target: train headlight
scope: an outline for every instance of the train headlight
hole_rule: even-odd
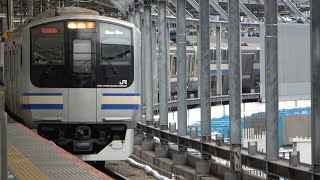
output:
[[[84,23],[78,23],[77,26],[78,29],[86,29],[86,24]]]
[[[92,29],[90,28],[95,28],[95,23],[93,22],[88,22],[87,24],[87,28]]]
[[[69,22],[68,24],[68,28],[71,29],[76,29],[77,28],[77,24],[72,22]]]
[[[95,22],[91,22],[75,21],[71,21],[73,22],[68,22],[67,28],[68,27],[70,29],[91,29],[95,28]]]

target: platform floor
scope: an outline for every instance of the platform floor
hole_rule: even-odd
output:
[[[114,179],[99,171],[51,142],[45,139],[26,127],[8,117],[8,170],[14,175],[16,179],[21,180],[25,179],[30,180],[41,180],[52,179],[56,180],[60,179],[62,180],[73,179],[81,180]]]

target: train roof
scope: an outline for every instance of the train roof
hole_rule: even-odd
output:
[[[84,19],[82,18],[89,19],[97,19],[104,20],[112,22],[120,23],[127,26],[131,27],[135,27],[132,23],[114,18],[109,17],[100,15],[99,12],[89,9],[77,7],[62,7],[58,9],[50,9],[46,11],[41,13],[34,17],[30,19],[26,20],[24,24],[15,29],[11,35],[13,35],[18,32],[25,28],[46,22],[54,21],[59,20],[71,18],[69,19]]]
[[[74,15],[84,15],[82,14],[89,15],[100,15],[99,12],[89,9],[77,7],[62,7],[58,9],[50,9],[46,11],[41,13],[34,17],[29,20],[28,23],[31,22],[43,19],[57,16]]]

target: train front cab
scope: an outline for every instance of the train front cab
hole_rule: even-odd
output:
[[[89,161],[102,160],[116,160],[125,159],[133,152],[133,137],[140,106],[140,32],[129,24],[121,25],[114,22],[109,22],[92,20],[74,19],[72,20],[63,20],[35,25],[30,28],[30,83],[23,94],[22,100],[23,104],[24,119],[31,120],[31,126],[36,127],[39,134],[71,152],[78,155],[81,159]]]

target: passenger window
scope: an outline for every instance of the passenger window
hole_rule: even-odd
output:
[[[91,40],[81,40],[77,39],[73,41],[73,72],[76,73],[90,73],[91,71],[91,59],[92,55]]]
[[[177,73],[177,59],[178,58],[174,57],[173,61],[174,75],[178,74]]]

